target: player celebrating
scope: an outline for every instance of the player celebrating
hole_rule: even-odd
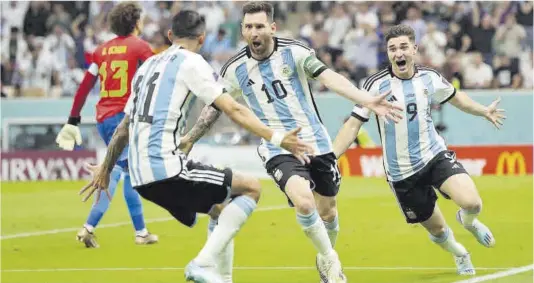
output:
[[[457,214],[457,220],[476,237],[479,242],[486,247],[494,246],[495,240],[490,230],[477,219],[482,207],[482,201],[472,180],[463,167],[456,159],[455,153],[447,149],[443,139],[437,134],[430,113],[431,99],[441,103],[449,102],[466,113],[484,117],[499,128],[504,118],[503,109],[497,109],[499,99],[486,107],[470,99],[465,93],[458,91],[436,71],[415,65],[414,60],[417,50],[413,28],[405,25],[399,25],[391,28],[385,35],[388,56],[391,66],[369,77],[364,84],[365,89],[376,95],[385,92],[392,91],[389,100],[405,105],[406,113],[405,122],[396,125],[379,122],[383,150],[384,164],[388,181],[393,190],[408,223],[420,223],[430,234],[430,239],[447,251],[454,255],[458,274],[470,275],[475,273],[468,251],[456,241],[439,208],[436,204],[437,195],[433,189],[438,189],[445,197],[453,200],[460,208]],[[350,145],[362,124],[369,119],[369,111],[359,106],[355,106],[351,117],[343,126],[334,142],[334,153],[339,157]]]
[[[263,140],[258,150],[268,172],[296,208],[297,220],[318,251],[317,264],[322,281],[329,282],[346,282],[338,256],[333,248],[335,244],[339,228],[335,197],[339,191],[340,175],[329,136],[318,115],[308,83],[308,79],[317,79],[330,89],[358,103],[364,104],[379,115],[396,121],[398,117],[395,106],[385,100],[386,93],[381,97],[373,97],[358,89],[344,77],[330,70],[316,58],[313,50],[294,40],[274,37],[276,25],[273,21],[273,6],[265,2],[249,2],[243,6],[242,34],[248,44],[222,67],[221,74],[228,85],[228,90],[234,95],[243,95],[250,108],[263,123],[279,131],[286,131],[295,127],[302,127],[302,131],[299,135],[303,140],[313,145],[314,153],[310,164],[303,164],[288,152],[280,149],[270,141]],[[184,142],[192,143],[197,140],[217,117],[216,110],[208,106],[204,111],[200,124],[184,138]],[[225,251],[219,260],[230,263],[232,251]],[[229,270],[220,270],[224,274],[231,273],[231,265]]]
[[[135,189],[145,198],[166,209],[181,222],[189,226],[194,225],[197,212],[212,214],[214,205],[224,203],[231,197],[234,198],[222,211],[218,219],[218,224],[197,257],[187,265],[185,271],[186,279],[196,282],[222,283],[222,279],[216,270],[214,259],[241,228],[255,208],[260,195],[260,185],[257,179],[234,172],[228,168],[222,170],[189,160],[180,149],[179,127],[181,119],[185,119],[183,104],[193,93],[208,105],[213,105],[227,114],[233,121],[259,136],[293,153],[300,160],[309,162],[307,156],[311,151],[311,147],[301,141],[297,136],[301,128],[295,128],[287,132],[276,132],[267,127],[248,109],[235,101],[217,81],[214,71],[198,52],[205,38],[205,21],[197,12],[184,10],[173,17],[169,38],[173,38],[174,44],[167,50],[150,58],[135,75],[133,94],[125,108],[126,115],[117,129],[109,145],[104,163],[98,168],[92,167],[95,173],[93,181],[81,191],[90,189],[88,193],[107,191],[109,176],[113,166],[128,143],[130,147],[129,156],[130,165],[129,169]]]
[[[141,17],[142,9],[137,4],[129,2],[123,2],[116,5],[109,13],[110,28],[117,37],[103,44],[96,49],[93,56],[93,61],[76,93],[68,122],[58,134],[56,141],[60,147],[66,150],[73,150],[75,144],[80,145],[82,140],[79,128],[81,110],[90,91],[99,77],[101,84],[100,99],[97,105],[97,128],[104,141],[108,144],[117,126],[124,116],[123,109],[130,95],[130,85],[139,63],[144,61],[153,54],[148,44],[137,37],[141,30]],[[118,163],[113,169],[109,191],[112,197],[124,170],[124,195],[135,230],[135,244],[152,244],[158,241],[157,235],[150,234],[145,226],[141,200],[137,192],[132,189],[130,178],[127,168],[127,150],[125,150]],[[86,247],[94,248],[98,247],[94,234],[94,230],[108,208],[111,198],[102,197],[102,201],[93,204],[91,211],[84,226],[77,234],[77,239],[84,243]]]

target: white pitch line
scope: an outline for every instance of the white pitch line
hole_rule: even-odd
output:
[[[140,267],[137,268],[120,267],[116,268],[68,268],[46,269],[14,269],[2,270],[2,272],[18,272],[22,273],[37,272],[67,272],[90,271],[92,272],[97,271],[163,271],[167,270],[168,271],[183,270],[183,267]],[[456,268],[450,267],[364,267],[352,266],[346,267],[344,265],[343,270],[375,270],[388,271],[411,270],[429,270],[433,271],[452,270],[456,270]],[[312,267],[302,266],[298,267],[278,266],[279,267],[274,266],[270,267],[266,266],[253,266],[251,267],[234,267],[233,270],[315,270],[317,267]],[[509,270],[511,267],[480,267],[476,270]]]
[[[71,228],[67,228],[50,230],[29,232],[20,233],[1,236],[0,240],[5,240],[10,239],[30,237],[62,233],[78,231],[81,227],[73,227]],[[108,224],[103,224],[98,226],[98,229],[107,228],[118,227],[126,225],[131,225],[130,221],[126,222],[120,222]],[[254,211],[268,211],[285,209],[290,207],[286,205],[281,206],[272,206],[259,208]],[[159,218],[147,219],[144,223],[152,223],[170,221],[175,219],[171,217],[165,217],[163,218]],[[199,214],[199,217],[205,217],[205,214]]]
[[[491,274],[486,275],[464,280],[453,282],[454,283],[474,283],[483,282],[487,281],[504,277],[506,277],[525,272],[527,272],[534,269],[534,265],[529,265],[527,266],[517,267],[498,272]]]

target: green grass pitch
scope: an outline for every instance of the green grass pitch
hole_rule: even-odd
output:
[[[76,232],[84,222],[90,208],[90,203],[81,203],[77,193],[84,182],[37,182],[33,183],[2,183],[1,202],[1,282],[10,283],[78,283],[82,282],[129,283],[184,282],[183,267],[196,255],[206,239],[207,218],[203,217],[192,230],[170,219],[166,212],[153,204],[144,202],[145,216],[149,230],[160,236],[160,243],[152,246],[135,246],[132,227],[120,188],[96,233],[100,249],[87,249],[74,240]],[[393,195],[384,179],[344,177],[338,201],[341,229],[336,248],[344,266],[349,282],[373,283],[450,282],[469,279],[455,275],[453,258],[431,242],[422,227],[406,224]],[[263,182],[263,195],[258,209],[236,238],[234,283],[318,283],[319,279],[315,267],[315,251],[298,226],[294,214],[272,181],[267,180]],[[456,237],[471,252],[474,265],[479,268],[476,277],[533,264],[533,177],[487,177],[474,178],[484,202],[483,211],[480,219],[491,228],[496,238],[496,247],[489,249],[483,247],[454,220],[456,205],[440,197],[439,203]],[[483,282],[519,283],[532,282],[533,272],[529,271]]]

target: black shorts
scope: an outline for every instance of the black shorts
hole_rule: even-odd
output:
[[[439,153],[422,169],[411,176],[403,180],[395,182],[390,182],[390,185],[394,191],[398,202],[405,216],[408,223],[417,223],[425,221],[432,216],[435,205],[437,199],[437,195],[434,189],[437,189],[445,198],[449,199],[451,198],[440,190],[443,183],[450,177],[457,174],[467,173],[463,166],[456,159],[456,154],[452,151],[447,150]]]
[[[333,153],[323,154],[312,158],[310,164],[303,165],[297,158],[292,155],[279,155],[274,157],[267,162],[266,167],[268,174],[270,174],[281,190],[285,193],[285,186],[290,177],[296,175],[310,181],[312,190],[314,190],[320,195],[330,197],[338,195],[341,177],[336,158]]]
[[[208,213],[215,204],[223,203],[226,199],[230,197],[232,177],[232,172],[230,168],[222,169],[189,160],[179,175],[170,178],[136,187],[135,188],[142,197],[166,209],[176,219],[185,225],[191,227],[196,223],[196,213]]]

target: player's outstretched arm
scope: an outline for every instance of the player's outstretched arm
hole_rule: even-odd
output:
[[[128,144],[129,134],[129,116],[126,115],[116,129],[108,146],[106,154],[103,163],[99,166],[88,164],[87,169],[93,173],[93,180],[79,192],[80,195],[87,191],[89,193],[82,199],[85,203],[91,196],[96,190],[96,202],[98,202],[100,195],[100,191],[104,190],[107,194],[109,199],[111,200],[111,196],[108,190],[110,174],[113,168],[127,144]]]
[[[498,129],[503,125],[503,120],[507,118],[504,114],[505,110],[503,109],[498,109],[497,107],[501,100],[500,96],[487,107],[471,99],[465,92],[457,91],[455,95],[450,99],[450,103],[456,107],[464,112],[477,116],[481,116],[485,118],[489,121]]]
[[[338,159],[350,146],[354,142],[363,123],[362,121],[351,116],[344,124],[338,133],[333,143],[333,151]]]
[[[67,124],[64,125],[56,137],[56,142],[61,149],[68,150],[73,150],[75,145],[81,145],[82,139],[78,125],[81,121],[80,114],[82,108],[90,91],[96,82],[98,77],[93,69],[97,68],[92,66],[87,70],[81,83],[76,92]]]
[[[314,154],[311,146],[301,141],[297,135],[301,128],[297,128],[285,133],[275,132],[264,124],[247,108],[237,102],[227,93],[222,93],[214,102],[215,106],[225,113],[235,122],[250,132],[259,136],[270,142],[287,150],[294,154],[302,163],[309,163],[310,161],[307,154]]]
[[[329,89],[364,107],[365,107],[374,112],[380,117],[386,118],[396,122],[400,121],[403,117],[399,112],[403,110],[402,106],[387,101],[386,98],[389,94],[389,91],[378,96],[373,96],[367,92],[359,89],[343,76],[329,69],[326,69],[316,78]]]
[[[188,154],[192,148],[195,143],[208,131],[216,120],[217,120],[221,113],[217,108],[212,105],[206,105],[203,109],[198,119],[192,129],[181,139],[179,148],[186,154]]]

